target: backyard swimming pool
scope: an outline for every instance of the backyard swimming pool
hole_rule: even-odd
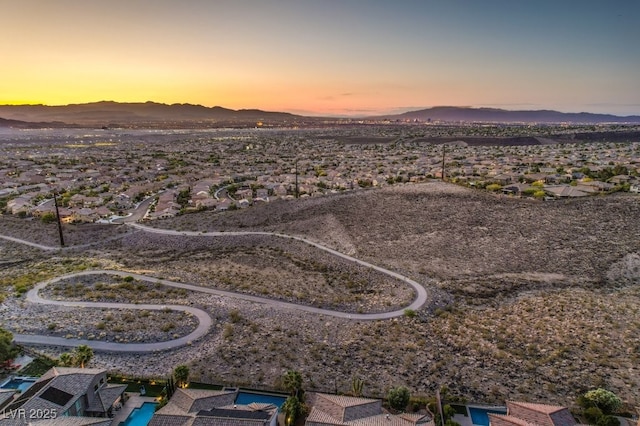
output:
[[[286,399],[286,397],[282,396],[275,395],[254,393],[248,392],[239,392],[236,398],[235,402],[236,404],[247,405],[254,402],[257,403],[265,403],[272,404],[280,408]]]
[[[34,384],[37,378],[31,377],[15,377],[3,383],[0,388],[5,389],[17,389],[23,393],[30,387]]]
[[[507,412],[506,408],[494,407],[495,408],[471,407],[467,406],[473,425],[482,426],[489,426],[489,420],[488,413],[502,414],[506,414]]]
[[[145,402],[139,407],[134,409],[129,415],[125,421],[120,423],[120,426],[146,426],[149,422],[155,411],[157,403],[151,402]]]

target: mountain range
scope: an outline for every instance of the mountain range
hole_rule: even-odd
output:
[[[258,123],[274,126],[314,124],[329,120],[347,122],[353,119],[308,117],[282,112],[271,112],[254,109],[233,110],[217,106],[211,107],[189,104],[165,104],[152,102],[138,103],[122,103],[110,101],[58,106],[34,105],[0,105],[0,127],[41,127],[88,126],[111,127],[160,127],[247,126],[254,126]],[[391,121],[504,123],[640,123],[640,116],[630,116],[624,117],[607,114],[582,113],[565,113],[549,110],[518,111],[490,108],[448,107],[435,107],[399,114],[360,118],[366,121]]]
[[[64,106],[29,105],[0,105],[0,117],[5,119],[53,124],[57,126],[61,122],[71,125],[110,126],[152,126],[185,124],[191,126],[199,124],[210,124],[218,122],[231,123],[250,123],[254,125],[260,121],[269,121],[283,123],[293,120],[296,116],[292,114],[280,112],[270,112],[252,109],[233,110],[217,106],[211,107],[189,104],[165,104],[152,102],[138,103],[122,103],[110,101],[92,103],[64,105]]]
[[[636,123],[640,123],[640,116],[628,116],[624,117],[607,114],[599,114],[583,112],[577,113],[566,113],[550,110],[522,110],[516,111],[492,108],[479,108],[442,106],[407,112],[401,114],[379,117],[394,120],[443,121],[454,122],[511,123]]]

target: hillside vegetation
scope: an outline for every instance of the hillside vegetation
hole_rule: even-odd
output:
[[[195,379],[256,386],[273,386],[286,369],[301,370],[310,389],[347,392],[354,375],[365,379],[365,395],[381,396],[392,386],[404,384],[417,393],[429,393],[445,383],[453,393],[473,401],[490,402],[519,399],[572,405],[578,395],[594,385],[611,389],[630,405],[640,399],[640,221],[640,198],[625,193],[570,201],[541,202],[488,194],[436,182],[326,197],[275,202],[233,212],[189,214],[153,225],[189,231],[268,230],[304,236],[356,257],[405,274],[428,287],[432,302],[414,315],[386,321],[358,322],[272,308],[266,305],[186,292],[178,299],[207,309],[216,321],[210,336],[151,360],[138,355],[96,354],[96,364],[137,374],[162,375],[189,359]],[[14,262],[1,272],[4,279],[36,280],[64,258],[70,258],[69,269],[102,265],[297,302],[353,310],[377,311],[404,304],[412,296],[396,284],[309,249],[273,241],[200,237],[164,237],[137,232],[117,233],[118,237],[80,250],[56,253],[59,261],[4,241],[0,247]],[[5,300],[14,316],[24,318],[18,311],[29,308],[18,297]],[[2,219],[0,229],[16,226]],[[63,333],[65,325],[61,318],[56,332]],[[55,229],[41,225],[43,234]]]

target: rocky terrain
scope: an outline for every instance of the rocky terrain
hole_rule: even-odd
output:
[[[632,406],[640,401],[640,221],[640,198],[624,194],[567,201],[542,202],[498,196],[435,182],[321,198],[275,202],[235,212],[189,214],[153,226],[195,231],[232,230],[270,230],[304,236],[354,256],[404,274],[426,285],[435,301],[414,316],[385,321],[357,322],[271,308],[260,304],[213,296],[169,295],[185,302],[196,300],[210,312],[217,322],[211,334],[190,346],[158,355],[99,354],[93,363],[133,374],[166,375],[174,366],[188,361],[197,380],[271,387],[286,369],[301,370],[308,389],[347,391],[354,374],[365,380],[365,394],[381,396],[389,387],[403,383],[419,394],[428,394],[445,383],[453,393],[473,401],[492,402],[516,399],[573,405],[577,395],[592,386],[608,387]],[[0,271],[5,288],[13,282],[33,283],[55,273],[108,266],[241,291],[256,292],[303,303],[308,286],[315,302],[338,308],[378,297],[377,302],[360,307],[373,310],[402,303],[408,296],[397,285],[345,266],[307,248],[223,239],[152,236],[130,231],[125,236],[83,249],[57,253],[58,259],[2,240],[0,249],[15,260]],[[358,301],[343,280],[366,281],[363,288],[373,290]],[[4,306],[21,305],[20,297],[9,296]],[[3,317],[3,325],[13,330],[18,326]],[[253,284],[243,287],[253,273],[258,277]],[[329,296],[329,289],[343,298],[339,302]],[[1,219],[0,229],[16,226]],[[76,297],[59,288],[59,297]],[[40,224],[42,234],[52,229]],[[51,354],[63,350],[50,347]],[[56,321],[62,331],[66,324]]]

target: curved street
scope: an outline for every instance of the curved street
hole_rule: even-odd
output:
[[[414,289],[416,293],[416,297],[411,304],[401,309],[389,312],[366,314],[347,313],[329,310],[290,303],[280,302],[270,299],[255,297],[256,301],[263,303],[268,303],[275,302],[282,303],[292,308],[336,317],[347,318],[357,320],[375,320],[395,318],[403,315],[406,309],[416,310],[424,306],[428,299],[428,295],[426,289],[417,282],[407,277],[400,274],[362,260],[358,259],[312,241],[301,237],[293,236],[271,232],[255,231],[204,232],[184,231],[177,231],[154,228],[136,223],[130,223],[128,225],[147,232],[169,235],[182,236],[216,237],[223,236],[243,236],[260,235],[300,241],[339,257],[352,262],[375,270],[396,279],[400,280]],[[222,293],[233,297],[239,293],[227,292]]]
[[[199,323],[195,330],[185,336],[168,341],[149,343],[124,343],[56,337],[51,336],[15,334],[14,339],[17,343],[30,344],[53,345],[73,347],[83,344],[89,345],[95,350],[115,352],[150,352],[176,348],[186,345],[207,334],[213,322],[209,314],[203,310],[189,306],[178,305],[139,304],[123,303],[70,301],[56,301],[42,298],[38,292],[48,285],[75,276],[83,276],[99,274],[108,274],[122,276],[132,276],[137,279],[152,282],[160,282],[166,285],[171,285],[169,281],[161,280],[138,274],[134,274],[121,271],[99,270],[93,270],[67,274],[39,283],[26,293],[27,302],[63,306],[87,308],[106,308],[142,310],[161,310],[168,309],[190,313],[196,317]]]
[[[136,223],[126,224],[146,232],[168,235],[206,237],[263,235],[299,241],[359,265],[373,269],[403,282],[414,289],[416,297],[412,303],[405,307],[393,311],[367,314],[342,312],[245,294],[203,287],[198,285],[177,282],[124,271],[104,270],[83,271],[64,275],[39,283],[27,293],[26,300],[33,303],[90,308],[100,308],[161,310],[167,308],[191,313],[198,319],[199,325],[195,330],[186,336],[169,341],[149,343],[121,343],[91,340],[71,339],[41,335],[14,334],[15,342],[27,344],[57,345],[71,348],[86,343],[95,350],[117,352],[152,352],[175,348],[187,345],[207,334],[212,324],[212,319],[204,310],[182,305],[133,304],[109,302],[91,302],[55,301],[42,298],[39,294],[40,290],[49,284],[72,277],[99,274],[109,274],[121,276],[131,276],[137,279],[192,291],[233,298],[269,305],[275,308],[296,310],[334,317],[364,321],[389,319],[404,315],[406,309],[418,310],[428,302],[428,294],[425,288],[417,282],[400,274],[339,252],[330,248],[304,238],[271,232],[251,231],[209,232],[177,231],[154,228]],[[0,236],[11,241],[25,244],[45,250],[56,250],[59,248],[46,246],[11,237]]]

